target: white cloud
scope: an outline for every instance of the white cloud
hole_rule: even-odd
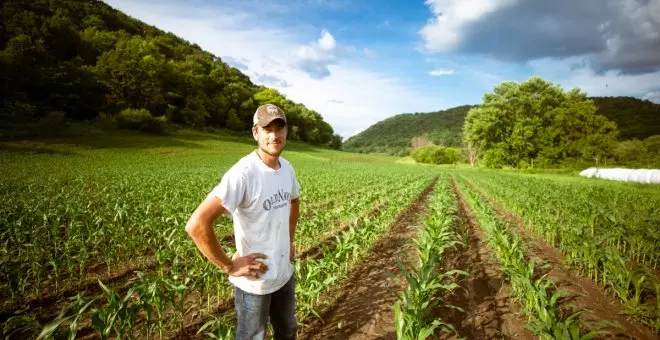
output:
[[[652,102],[658,104],[660,104],[660,91],[652,91],[645,93],[642,97],[642,99],[651,101]]]
[[[365,47],[363,50],[364,54],[369,58],[374,58],[376,57],[376,53],[372,50],[370,49]]]
[[[586,65],[599,73],[614,70],[629,74],[651,73],[660,70],[660,0],[611,0],[589,1],[561,0],[546,1],[532,0],[425,0],[432,13],[431,18],[419,32],[423,42],[424,52],[452,52],[486,56],[503,61],[523,62],[551,57],[559,60],[570,57],[585,56]]]
[[[306,72],[315,78],[323,78],[329,76],[330,72],[327,66],[337,61],[335,53],[336,41],[330,32],[323,30],[319,39],[315,42],[311,44],[298,47],[298,48],[295,54],[296,60],[293,65]]]
[[[321,34],[321,36],[318,41],[318,45],[320,49],[326,51],[333,51],[336,45],[336,41],[330,32],[323,30]]]
[[[425,2],[431,9],[433,16],[421,30],[420,33],[424,40],[424,46],[428,51],[437,52],[449,51],[457,45],[461,39],[461,31],[464,26],[478,20],[485,15],[498,9],[515,3],[518,0],[426,0]]]
[[[570,69],[572,62],[576,62],[579,58],[572,58],[562,61],[546,58],[541,60],[533,61],[529,63],[533,70],[533,74],[537,74],[546,79],[553,82],[558,83],[566,89],[578,88],[587,93],[588,96],[629,96],[640,97],[649,92],[656,91],[660,82],[660,72],[637,74],[622,74],[615,71],[611,71],[599,74],[589,68]]]
[[[434,76],[454,75],[455,71],[454,69],[437,69],[430,72],[429,71],[429,75]]]
[[[165,31],[169,31],[219,56],[228,56],[245,64],[248,68],[245,72],[254,82],[263,84],[259,79],[269,81],[268,86],[275,88],[292,100],[320,113],[336,132],[346,138],[359,129],[364,129],[377,122],[390,116],[405,112],[426,112],[436,110],[446,104],[436,95],[424,95],[410,86],[401,79],[370,71],[358,64],[350,64],[338,57],[341,47],[329,31],[322,31],[318,39],[310,43],[300,39],[299,34],[310,34],[295,28],[283,28],[265,25],[256,26],[249,23],[252,19],[245,12],[233,12],[225,8],[206,8],[198,10],[191,7],[164,2],[154,3],[130,2],[115,0],[106,0],[114,7]],[[296,63],[306,59],[327,68],[328,75],[324,77],[314,77],[306,70],[301,69]],[[344,104],[336,103],[339,98]]]

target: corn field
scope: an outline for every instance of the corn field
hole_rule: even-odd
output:
[[[459,210],[469,209],[511,292],[511,299],[530,334],[540,338],[585,339],[603,336],[616,325],[610,319],[591,325],[580,318],[585,311],[566,304],[562,288],[541,272],[545,265],[528,258],[520,227],[503,220],[495,212],[496,206],[518,216],[533,236],[560,250],[567,264],[576,274],[588,278],[623,305],[623,312],[654,335],[660,331],[658,266],[660,250],[660,192],[657,188],[590,181],[569,176],[527,175],[398,164],[395,158],[342,153],[291,143],[284,155],[294,166],[301,185],[301,210],[295,242],[296,315],[305,338],[314,338],[312,323],[324,319],[330,325],[335,304],[348,303],[336,298],[352,274],[379,251],[377,245],[396,223],[404,210],[420,200],[421,194],[431,188],[427,204],[410,223],[415,230],[402,257],[389,259],[394,268],[387,279],[396,282],[395,301],[382,308],[392,313],[392,333],[401,339],[422,339],[456,335],[470,337],[469,326],[453,324],[443,313],[450,309],[457,316],[471,312],[451,303],[467,289],[466,282],[475,274],[454,260],[470,250]],[[0,151],[0,191],[4,197],[0,209],[0,316],[0,334],[6,339],[119,339],[234,338],[233,288],[224,273],[205,260],[183,228],[189,216],[235,161],[255,148],[249,141],[188,132],[174,137],[108,137],[104,140],[88,139],[6,144]],[[216,233],[229,256],[235,252],[231,219],[223,216],[216,225]],[[467,208],[462,208],[458,200],[465,200]]]

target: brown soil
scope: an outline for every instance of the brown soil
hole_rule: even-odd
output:
[[[102,292],[97,280],[101,280],[105,284],[109,284],[114,285],[123,282],[137,271],[148,271],[153,269],[159,264],[153,260],[140,264],[117,270],[108,274],[105,270],[95,274],[91,274],[81,283],[72,284],[60,283],[63,287],[57,291],[51,293],[50,290],[54,290],[54,286],[43,290],[42,296],[19,302],[13,301],[4,306],[0,312],[0,323],[4,322],[10,317],[17,315],[14,311],[18,310],[23,312],[27,311],[31,314],[36,316],[43,321],[53,318],[60,310],[63,305],[59,303],[64,299],[80,292],[87,292],[91,294]]]
[[[658,335],[653,333],[649,328],[634,321],[624,315],[622,306],[619,300],[605,293],[601,287],[597,285],[590,279],[577,274],[562,262],[563,255],[561,251],[549,245],[544,241],[533,236],[522,220],[517,216],[505,210],[495,201],[487,197],[470,183],[466,181],[467,184],[479,192],[495,210],[498,217],[516,226],[516,230],[527,247],[526,252],[527,257],[538,262],[547,263],[550,267],[541,272],[553,280],[558,289],[566,291],[567,295],[563,302],[574,306],[575,310],[588,310],[581,315],[580,319],[586,325],[594,324],[603,320],[621,325],[620,329],[612,327],[603,328],[612,334],[601,335],[600,338],[645,339],[658,339]]]
[[[348,222],[339,226],[337,231],[316,245],[295,256],[303,261],[309,259],[319,259],[324,257],[325,252],[331,250],[337,236],[340,236],[355,225]],[[186,326],[172,337],[175,339],[185,339],[202,338],[196,334],[197,330],[206,322],[209,320],[209,316],[197,315],[186,321]],[[223,302],[213,311],[212,315],[219,315],[234,309],[234,300],[231,298]],[[365,216],[375,217],[380,214],[386,202],[380,202],[373,207]]]
[[[430,184],[410,206],[403,211],[389,227],[389,231],[376,242],[372,252],[363,263],[351,269],[345,282],[337,291],[326,293],[326,299],[334,301],[333,305],[323,312],[320,319],[306,320],[302,323],[308,325],[300,331],[300,339],[396,339],[394,322],[393,305],[396,301],[396,294],[400,287],[389,277],[389,273],[398,274],[396,260],[400,258],[411,259],[404,251],[416,233],[416,226],[420,214],[427,210],[428,202],[428,197],[436,183],[437,179]]]
[[[519,308],[510,295],[510,287],[499,270],[499,266],[492,251],[487,245],[479,225],[452,177],[452,186],[459,205],[459,214],[464,234],[465,247],[448,252],[447,256],[446,269],[460,269],[470,273],[458,282],[460,288],[456,290],[444,301],[448,304],[462,308],[464,312],[449,308],[439,309],[436,313],[439,317],[456,327],[458,337],[463,337],[471,339],[536,339],[534,335],[524,327],[526,319],[516,314]],[[456,338],[455,334],[440,338]]]

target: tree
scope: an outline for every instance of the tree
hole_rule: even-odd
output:
[[[249,77],[212,54],[171,33],[166,33],[117,11],[102,1],[46,0],[4,0],[0,6],[0,103],[0,118],[7,123],[15,123],[28,128],[31,123],[55,121],[63,112],[69,120],[93,120],[102,112],[114,120],[126,108],[138,112],[149,112],[149,119],[171,126],[181,125],[202,129],[208,126],[241,130],[252,125],[252,117],[258,105],[271,101],[287,112],[292,138],[327,146],[333,137],[333,129],[319,114],[291,101],[277,91],[253,84]],[[45,115],[51,116],[43,121]]]
[[[340,135],[336,134],[333,134],[331,139],[328,143],[328,146],[333,149],[337,149],[337,150],[341,149],[342,143],[342,139],[343,139]]]
[[[136,36],[130,39],[117,42],[115,48],[102,54],[98,59],[96,66],[96,71],[104,85],[111,91],[108,100],[122,102],[126,106],[134,108],[149,108],[164,104],[164,100],[161,89],[161,83],[160,74],[165,67],[162,57],[154,43],[141,37]]]
[[[532,163],[548,165],[555,165],[567,159],[581,159],[591,161],[604,158],[611,154],[612,148],[616,139],[617,129],[615,124],[604,117],[596,114],[597,108],[592,100],[586,99],[586,94],[576,89],[565,92],[558,85],[554,85],[538,77],[534,77],[523,83],[505,82],[494,88],[493,92],[484,95],[482,104],[468,112],[464,127],[464,140],[465,144],[477,149],[484,164],[490,167],[524,167]]]
[[[417,136],[413,137],[411,142],[413,150],[414,149],[416,149],[432,144],[429,138],[425,135],[420,135],[422,136]]]
[[[273,104],[283,109],[284,110],[286,106],[285,99],[277,90],[268,88],[262,87],[260,91],[259,91],[254,94],[254,98],[258,105]]]

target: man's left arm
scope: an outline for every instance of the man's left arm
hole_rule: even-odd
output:
[[[290,203],[289,229],[290,235],[290,261],[293,261],[295,254],[295,250],[294,243],[296,227],[298,222],[299,214],[299,207],[300,201],[299,197],[291,200]]]

